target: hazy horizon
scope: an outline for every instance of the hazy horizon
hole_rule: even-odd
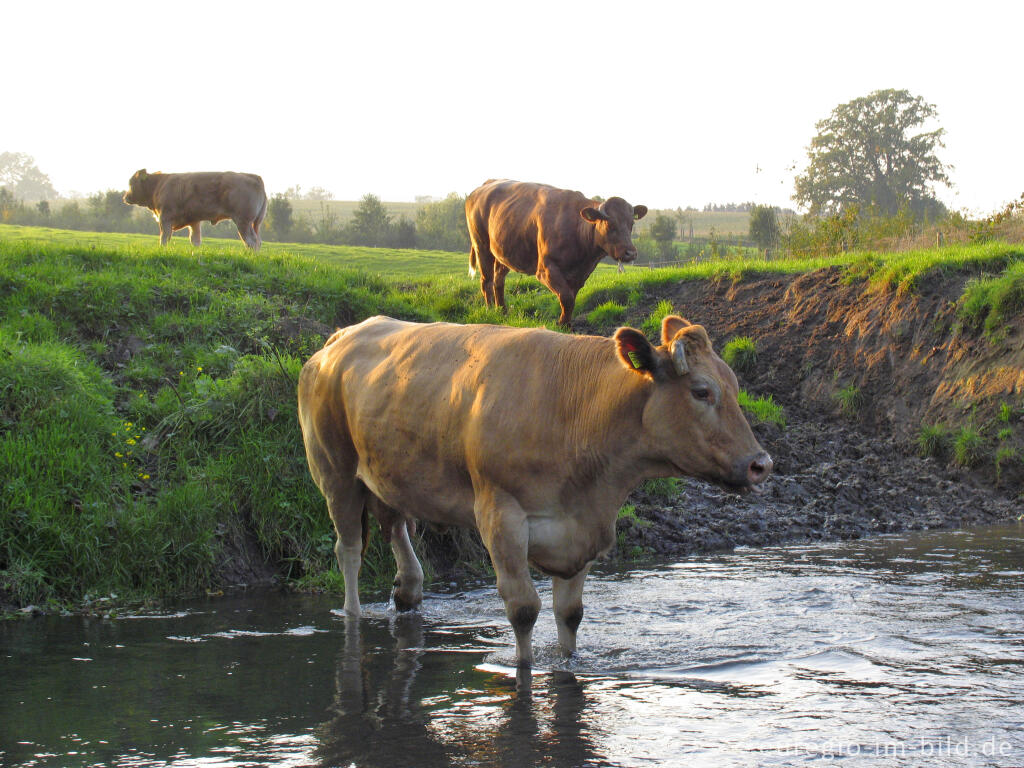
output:
[[[805,167],[814,127],[839,104],[884,88],[904,88],[936,106],[946,145],[937,156],[952,167],[953,189],[937,187],[937,197],[953,209],[987,214],[1024,192],[1024,155],[1017,148],[1024,107],[1011,90],[1024,5],[978,2],[956,15],[925,5],[864,2],[844,10],[812,3],[736,4],[716,8],[657,3],[567,5],[527,1],[508,7],[455,2],[323,6],[300,1],[264,12],[244,3],[179,3],[171,14],[162,7],[115,1],[97,6],[17,4],[4,12],[11,33],[0,55],[9,76],[4,97],[9,117],[0,128],[0,151],[28,153],[63,195],[124,188],[133,171],[239,170],[260,173],[272,194],[296,185],[326,188],[336,200],[357,200],[369,192],[390,203],[468,192],[490,177],[544,182],[660,209],[751,201],[793,208],[793,177]]]

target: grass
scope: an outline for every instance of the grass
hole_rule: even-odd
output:
[[[959,467],[972,468],[981,464],[984,459],[984,443],[981,433],[972,426],[967,425],[960,428],[953,439],[953,460]]]
[[[839,405],[840,410],[842,414],[850,418],[855,417],[861,410],[866,402],[865,394],[853,383],[837,391],[834,396]]]
[[[509,315],[482,306],[477,283],[466,276],[467,254],[267,243],[258,255],[245,251],[237,241],[208,239],[197,253],[182,239],[160,249],[155,236],[87,233],[0,225],[0,599],[19,604],[66,605],[113,593],[127,600],[213,589],[240,542],[245,541],[281,576],[335,589],[333,535],[322,498],[309,479],[295,413],[295,379],[303,360],[321,346],[326,332],[381,312],[401,318],[555,327],[559,309],[554,296],[530,276],[513,275],[508,280]],[[823,260],[775,262],[737,260],[655,270],[632,268],[620,276],[611,265],[601,265],[580,294],[579,312],[593,313],[600,326],[636,321],[654,338],[673,306],[662,300],[646,318],[642,309],[655,291],[680,280],[719,279],[756,272],[800,272],[830,264]],[[1020,254],[1009,246],[989,245],[960,250],[944,249],[915,257],[879,257],[858,279],[873,280],[887,263],[909,265],[900,276],[926,269],[966,269],[970,274],[1015,275]],[[366,566],[370,589],[383,589],[390,579],[390,554],[377,537]],[[758,420],[785,426],[783,410],[770,399],[741,394],[743,407]],[[842,270],[857,260],[853,254],[840,260]],[[1013,305],[993,300],[1005,312]]]
[[[738,399],[740,406],[758,422],[774,424],[781,429],[785,429],[786,421],[783,408],[775,403],[771,395],[753,397],[743,389],[738,392]]]
[[[595,326],[604,330],[615,327],[622,319],[626,312],[626,307],[614,301],[609,301],[604,303],[592,310],[587,315],[587,319],[590,324]]]
[[[722,350],[722,359],[736,371],[743,373],[750,373],[756,364],[757,358],[756,342],[748,336],[742,336],[731,339]]]
[[[667,316],[675,314],[672,304],[666,300],[660,300],[655,309],[642,323],[641,328],[645,334],[652,338],[656,339],[657,343],[661,344],[661,327],[663,319]]]
[[[975,278],[967,286],[957,308],[958,316],[965,326],[976,332],[983,331],[991,338],[998,338],[1003,334],[1010,319],[1020,314],[1024,307],[1024,262],[1019,261],[1009,265],[1002,274]]]
[[[679,478],[669,477],[667,478],[656,478],[645,481],[642,485],[642,490],[652,496],[662,499],[672,499],[679,495],[684,481]]]
[[[917,440],[918,453],[923,457],[943,458],[947,455],[951,444],[951,438],[949,430],[944,424],[939,423],[931,425],[922,425],[918,433]]]

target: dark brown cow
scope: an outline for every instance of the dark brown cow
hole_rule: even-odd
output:
[[[201,245],[201,221],[214,223],[231,218],[237,227],[239,236],[250,249],[259,250],[261,243],[259,230],[266,215],[268,202],[262,177],[254,174],[229,172],[149,173],[143,168],[131,177],[128,190],[123,197],[125,203],[148,207],[160,225],[161,245],[166,245],[174,232],[188,226],[193,246]]]
[[[571,319],[577,294],[603,257],[607,256],[621,263],[633,262],[638,254],[630,238],[634,221],[643,218],[648,209],[644,205],[632,206],[620,197],[613,197],[600,204],[579,193],[541,184],[490,179],[472,192],[466,199],[466,217],[471,241],[470,274],[480,271],[481,288],[486,304],[505,308],[504,283],[509,270],[534,275],[558,297],[561,308],[559,324],[568,325]]]
[[[738,405],[736,376],[713,350],[704,328],[672,315],[663,321],[661,344],[655,348],[637,329],[620,328],[612,339],[488,325],[418,324],[378,316],[335,333],[303,367],[298,384],[299,415],[311,475],[325,497],[338,536],[335,551],[345,579],[345,611],[359,616],[358,577],[367,528],[367,510],[376,516],[398,564],[393,598],[399,609],[415,608],[422,600],[423,573],[409,540],[415,519],[476,528],[491,556],[499,590],[515,634],[518,660],[524,666],[532,661],[531,632],[541,604],[529,571],[530,564],[553,578],[553,605],[561,650],[572,654],[583,611],[582,588],[591,564],[614,543],[617,512],[630,491],[646,478],[689,475],[740,488],[762,483],[772,471],[772,460],[760,447]]]

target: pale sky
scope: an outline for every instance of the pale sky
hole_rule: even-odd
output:
[[[325,187],[338,199],[357,199],[368,192],[390,201],[468,192],[490,177],[538,181],[657,208],[748,201],[792,207],[793,176],[804,167],[815,124],[839,104],[883,88],[903,88],[935,105],[947,136],[938,157],[952,166],[953,190],[940,188],[937,196],[953,208],[986,214],[1024,193],[1024,104],[1020,86],[1024,3],[1018,2],[712,2],[562,2],[555,0],[364,2],[78,2],[10,2],[2,12],[0,150],[30,154],[62,194],[124,188],[133,171],[239,170],[260,173],[271,194],[295,185]]]

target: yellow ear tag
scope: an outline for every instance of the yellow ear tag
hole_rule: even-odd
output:
[[[636,351],[630,351],[626,354],[633,365],[635,369],[642,369],[643,366]]]

